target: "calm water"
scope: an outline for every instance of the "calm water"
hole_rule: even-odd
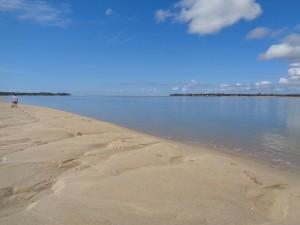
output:
[[[206,97],[106,97],[21,97],[21,102],[24,103],[55,108],[111,122],[137,130],[169,138],[196,144],[201,143],[209,144],[219,148],[223,147],[248,154],[266,158],[276,163],[300,167],[300,99],[294,98],[244,98],[224,97],[222,98]]]

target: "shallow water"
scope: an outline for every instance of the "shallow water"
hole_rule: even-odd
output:
[[[293,166],[300,167],[300,98],[261,98],[225,97],[72,97],[20,97],[21,103],[51,107],[115,123],[132,129],[173,139],[196,144],[201,143],[209,144],[219,148],[226,148],[251,155],[262,157],[275,163]]]

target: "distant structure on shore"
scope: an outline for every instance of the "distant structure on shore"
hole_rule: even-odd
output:
[[[32,92],[0,92],[0,96],[9,96],[13,95],[24,96],[69,96],[72,94],[66,93],[58,93],[42,92],[36,92],[38,93]]]
[[[169,95],[174,97],[179,96],[185,96],[190,97],[188,96],[195,97],[300,97],[300,94],[265,94],[261,93],[251,94],[235,94],[217,93],[194,93],[196,94],[191,93],[187,93],[185,94],[171,94]]]

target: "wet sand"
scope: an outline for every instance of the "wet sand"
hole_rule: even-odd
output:
[[[300,220],[300,182],[298,175],[280,171],[263,164],[198,147],[194,147],[154,137],[111,124],[65,112],[44,108],[20,105],[17,109],[12,109],[7,103],[0,103],[0,224],[7,225],[145,225],[260,225],[298,225]]]

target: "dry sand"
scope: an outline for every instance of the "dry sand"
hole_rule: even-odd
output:
[[[110,124],[68,113],[44,108],[21,106],[16,109],[11,109],[8,104],[0,103],[0,225],[152,225],[300,225],[300,189],[298,176],[286,174],[264,165],[234,157],[153,137]]]

